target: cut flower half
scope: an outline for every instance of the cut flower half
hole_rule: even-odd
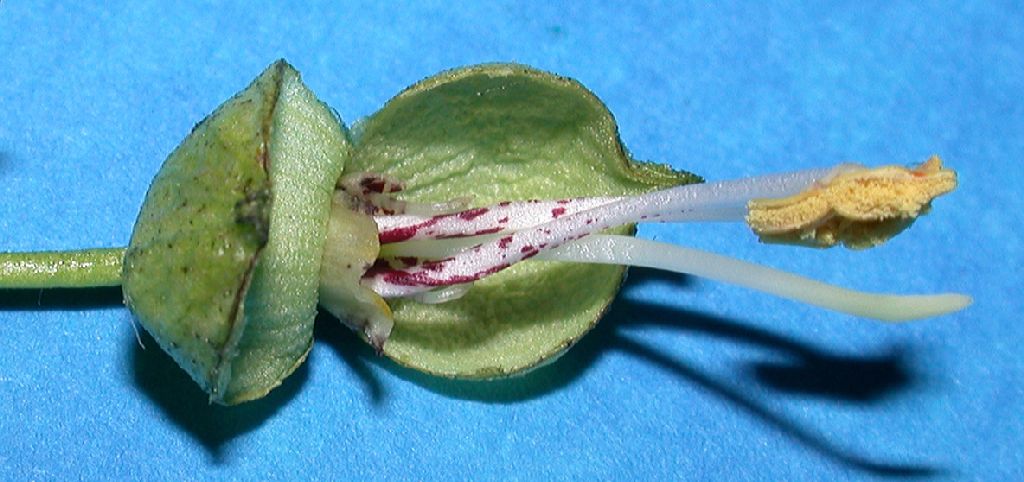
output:
[[[613,120],[599,100],[575,82],[519,66],[488,65],[447,72],[413,86],[354,129],[355,150],[334,205],[372,217],[377,233],[377,255],[367,251],[347,271],[325,262],[321,276],[321,304],[363,333],[375,348],[403,364],[427,372],[451,377],[490,378],[522,372],[560,354],[595,324],[618,289],[624,266],[644,266],[705,276],[856,315],[892,321],[931,316],[962,308],[970,301],[963,295],[894,296],[859,293],[713,254],[632,238],[634,223],[645,222],[746,221],[763,241],[826,247],[841,243],[860,250],[886,241],[928,210],[932,199],[955,188],[956,176],[935,157],[914,168],[893,166],[871,169],[849,163],[831,168],[704,184],[693,175],[631,160],[620,145]],[[338,259],[330,250],[352,244],[334,242],[328,237],[325,260]],[[345,278],[348,295],[324,287]]]
[[[432,215],[380,214],[374,217],[381,251],[362,277],[360,289],[375,306],[386,306],[380,298],[409,298],[421,303],[435,304],[453,301],[468,293],[471,285],[529,259],[645,267],[703,276],[846,313],[886,321],[904,321],[946,314],[966,307],[971,299],[959,294],[919,295],[890,295],[866,293],[836,287],[785,272],[702,251],[620,235],[597,233],[633,222],[663,222],[736,221],[748,223],[766,242],[789,242],[829,248],[841,242],[856,249],[879,245],[906,227],[927,210],[934,198],[955,189],[955,172],[944,168],[937,156],[914,168],[888,166],[872,169],[848,164],[835,167],[706,184],[690,184],[633,196],[519,201]],[[383,309],[360,327],[378,350],[384,350],[393,322]],[[326,252],[352,244],[328,238]],[[373,256],[365,256],[362,266],[368,266]],[[351,198],[369,198],[357,191]],[[352,209],[336,206],[341,212],[352,213]],[[324,298],[340,296],[328,290]]]

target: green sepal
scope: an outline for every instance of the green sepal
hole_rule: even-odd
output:
[[[302,84],[298,73],[284,61],[277,61],[246,88],[201,122],[167,159],[149,189],[125,257],[123,280],[126,303],[157,341],[217,403],[232,404],[264,396],[302,363],[311,347],[321,258],[332,189],[350,152],[346,132],[335,115]]]
[[[654,164],[633,162],[622,146],[614,119],[600,100],[576,81],[518,65],[492,64],[447,71],[411,86],[355,128],[356,147],[347,172],[379,172],[406,182],[403,200],[438,202],[470,196],[472,205],[481,206],[509,200],[552,199],[582,196],[629,195],[701,180],[696,176]],[[571,346],[597,322],[618,290],[624,271],[622,267],[527,261],[478,282],[462,299],[433,306],[402,299],[390,301],[396,325],[383,351],[397,362],[430,373],[453,377],[486,378],[509,375],[534,367]],[[632,234],[632,225],[613,231]]]

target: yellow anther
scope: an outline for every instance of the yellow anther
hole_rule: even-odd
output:
[[[859,166],[846,166],[802,192],[786,198],[752,200],[748,205],[747,223],[765,242],[795,244],[817,247],[830,247],[840,243],[854,249],[870,248],[886,241],[906,228],[919,216],[927,212],[933,199],[954,189],[957,183],[955,171],[943,168],[940,158],[934,156],[917,167],[886,166],[873,169]]]

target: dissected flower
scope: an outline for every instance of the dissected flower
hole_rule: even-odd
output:
[[[410,87],[349,132],[331,109],[318,100],[288,63],[280,60],[195,127],[164,163],[146,195],[128,247],[55,253],[0,253],[0,287],[72,287],[122,284],[125,302],[141,324],[217,403],[232,405],[264,396],[303,363],[313,343],[313,322],[318,304],[361,333],[381,353],[424,372],[453,377],[486,378],[520,373],[554,358],[594,326],[618,290],[626,266],[644,266],[696,274],[867,317],[896,320],[936,315],[964,307],[970,300],[962,295],[898,296],[859,293],[717,255],[632,237],[635,222],[746,221],[764,241],[826,246],[870,247],[891,237],[927,211],[932,199],[954,188],[956,175],[935,158],[915,168],[889,167],[870,169],[853,165],[706,184],[693,174],[631,159],[619,141],[616,124],[601,101],[575,81],[517,65],[482,65],[444,72]]]
[[[421,302],[438,303],[454,300],[468,292],[468,285],[531,258],[578,262],[641,266],[702,275],[839,311],[891,322],[933,316],[963,308],[970,300],[962,295],[903,296],[870,294],[839,288],[783,272],[708,253],[624,236],[595,234],[607,229],[636,222],[746,221],[765,241],[791,242],[804,240],[812,246],[832,246],[840,242],[859,248],[877,245],[911,224],[936,197],[955,189],[955,172],[944,168],[936,156],[916,168],[889,166],[871,169],[846,163],[831,169],[819,169],[706,184],[690,184],[633,196],[518,201],[431,215],[413,215],[373,208],[382,253],[362,277],[364,286],[384,298],[412,297]],[[392,323],[383,315],[363,328],[374,345],[382,350]],[[358,206],[380,201],[381,190],[370,193],[349,191]],[[344,242],[328,242],[327,252]],[[394,206],[399,203],[389,199],[384,204]]]

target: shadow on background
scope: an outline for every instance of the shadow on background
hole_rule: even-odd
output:
[[[888,347],[880,354],[837,355],[816,347],[812,344],[788,338],[764,328],[747,325],[737,321],[696,312],[647,304],[630,300],[618,300],[608,318],[619,328],[642,326],[655,326],[750,346],[754,354],[770,353],[784,355],[785,360],[748,362],[742,371],[756,383],[777,391],[832,400],[838,402],[871,403],[908,390],[917,383],[909,366],[909,349],[905,347]]]
[[[539,368],[523,376],[489,381],[474,381],[446,379],[402,367],[378,357],[351,332],[332,319],[319,323],[318,328],[324,339],[364,377],[372,376],[365,364],[377,364],[403,378],[448,397],[493,403],[514,403],[539,397],[570,384],[580,376],[601,356],[609,350],[622,349],[623,334],[629,330],[644,326],[653,326],[750,346],[754,354],[772,353],[784,355],[785,360],[749,362],[740,372],[759,385],[780,392],[853,403],[871,403],[910,389],[916,382],[908,366],[908,348],[892,346],[881,353],[848,356],[832,354],[811,344],[789,338],[766,329],[709,314],[656,305],[620,297],[614,302],[600,323],[554,363]],[[650,270],[633,269],[624,291],[640,289],[643,284],[654,282],[688,283],[687,277]],[[381,383],[366,378],[367,386],[377,386]],[[630,341],[629,346],[634,349],[636,342]]]
[[[262,399],[232,407],[210,404],[207,397],[181,368],[159,346],[144,330],[139,329],[138,333],[144,348],[133,338],[126,342],[126,359],[133,369],[134,383],[145,396],[160,408],[174,424],[193,437],[205,447],[216,462],[223,462],[223,446],[233,438],[257,428],[281,407],[296,395],[308,375],[308,370],[304,364],[278,388]],[[0,311],[50,311],[108,309],[122,306],[122,291],[119,287],[68,289],[16,289],[0,290]]]
[[[98,287],[94,288],[23,289],[6,289],[0,290],[0,310],[7,311],[74,311],[115,308],[123,305],[121,287]]]
[[[629,328],[652,325],[705,337],[710,336],[728,342],[750,345],[754,355],[783,354],[785,360],[778,362],[749,362],[740,369],[756,392],[765,387],[782,393],[817,397],[841,403],[868,404],[910,389],[917,382],[908,366],[909,350],[899,346],[877,354],[846,356],[831,354],[810,344],[733,320],[697,312],[639,302],[619,297],[595,329],[584,337],[559,360],[521,377],[490,381],[452,380],[431,376],[381,360],[362,344],[353,360],[357,363],[376,363],[400,377],[447,397],[495,403],[514,403],[540,397],[573,383],[605,353],[615,350],[643,359],[740,408],[791,439],[827,458],[857,470],[879,476],[898,477],[936,476],[946,473],[944,469],[918,464],[893,464],[878,462],[836,446],[819,434],[782,414],[775,413],[740,387],[744,384],[719,380],[672,354],[666,354],[630,337]],[[685,277],[668,276],[649,270],[633,269],[624,291],[629,291],[651,282],[687,282]],[[357,338],[353,335],[330,334],[331,343],[340,354],[350,350]],[[363,366],[363,377],[372,378],[372,373]],[[366,381],[371,386],[380,382]]]
[[[387,394],[372,364],[434,392],[453,398],[504,404],[534,399],[556,391],[574,382],[609,350],[618,350],[653,364],[741,408],[793,440],[830,459],[871,474],[886,476],[924,476],[944,474],[945,470],[921,465],[880,463],[837,447],[820,435],[781,414],[773,412],[738,384],[716,379],[673,354],[666,354],[630,337],[630,328],[652,326],[749,345],[756,355],[770,354],[783,355],[782,360],[746,362],[739,371],[753,385],[788,394],[819,397],[841,403],[867,404],[910,389],[917,381],[907,364],[912,354],[906,347],[891,347],[881,353],[851,356],[835,355],[815,346],[765,329],[702,313],[619,298],[612,306],[602,322],[559,360],[520,377],[484,382],[443,379],[401,367],[375,354],[359,337],[327,315],[316,323],[315,336],[319,344],[328,344],[361,380],[374,405],[384,402]],[[130,342],[128,357],[134,369],[134,381],[142,393],[163,410],[174,424],[200,442],[217,462],[223,462],[223,447],[235,437],[258,428],[297,394],[309,374],[305,364],[265,398],[230,408],[209,404],[206,395],[146,333],[141,334],[146,349]],[[4,290],[0,302],[1,310],[86,310],[121,306],[121,289],[113,288]],[[686,282],[685,278],[661,275],[649,276],[650,270],[634,270],[624,290],[639,289],[648,282]]]
[[[296,395],[308,376],[308,365],[304,364],[285,380],[283,384],[261,399],[229,407],[209,403],[207,396],[198,386],[150,336],[143,331],[142,336],[143,349],[138,343],[131,342],[128,356],[134,369],[134,382],[141,392],[163,411],[173,423],[203,445],[216,463],[224,463],[224,450],[225,444],[238,436],[256,429],[260,426]]]
[[[388,360],[377,355],[373,349],[354,332],[333,316],[321,310],[316,320],[314,327],[315,351],[321,345],[328,345],[336,354],[358,378],[368,395],[372,405],[379,406],[385,402],[387,395],[384,384],[371,367],[377,365],[385,368],[395,365]]]

